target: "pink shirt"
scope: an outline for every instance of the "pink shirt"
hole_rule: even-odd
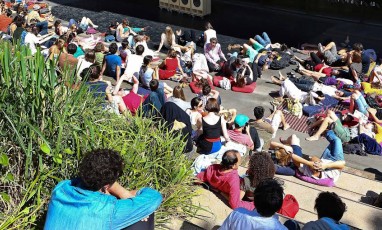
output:
[[[222,52],[220,44],[215,44],[217,45],[213,48],[211,44],[209,43],[207,43],[204,47],[204,51],[206,59],[210,62],[213,63],[217,63],[220,59],[221,58],[224,60],[226,60],[224,53]]]
[[[137,94],[132,91],[130,91],[129,94],[128,94],[122,98],[126,106],[130,111],[133,114],[131,115],[135,115],[139,107],[140,107],[144,100],[144,98]]]
[[[250,148],[251,148],[255,145],[254,144],[252,141],[250,136],[241,132],[240,132],[233,130],[228,130],[228,134],[231,140],[237,143],[242,144]]]
[[[229,204],[232,209],[237,209],[235,208],[241,207],[245,208],[249,210],[254,210],[254,203],[252,202],[242,201],[240,198],[240,179],[237,170],[233,170],[229,172],[225,173],[221,173],[221,164],[215,164],[210,166],[204,171],[200,172],[197,176],[199,179],[210,184],[214,188],[229,195]]]

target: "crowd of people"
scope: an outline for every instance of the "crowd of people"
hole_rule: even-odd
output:
[[[161,119],[186,138],[185,152],[193,151],[195,145],[200,156],[195,160],[203,167],[196,167],[198,183],[206,183],[225,197],[233,210],[220,229],[265,229],[300,229],[295,222],[280,223],[275,212],[281,213],[286,202],[280,182],[274,179],[275,174],[295,176],[310,183],[333,187],[345,165],[344,151],[349,153],[382,155],[382,108],[382,71],[374,49],[365,49],[361,43],[341,48],[333,41],[326,41],[317,45],[317,50],[304,51],[290,48],[283,44],[273,43],[266,32],[249,39],[246,44],[230,44],[228,50],[232,53],[224,53],[212,24],[206,22],[205,31],[199,35],[192,31],[173,30],[169,25],[165,28],[156,47],[151,44],[148,27],[139,28],[131,26],[127,18],[121,22],[110,22],[106,33],[100,33],[96,24],[89,18],[71,19],[67,25],[52,16],[48,4],[32,1],[2,2],[0,10],[1,21],[0,25],[1,39],[29,47],[32,55],[44,55],[49,68],[53,68],[60,74],[67,70],[73,71],[75,78],[71,82],[76,86],[86,84],[91,96],[101,101],[100,108],[123,116],[129,113],[133,115],[141,114],[149,119]],[[108,150],[97,150],[86,155],[80,166],[78,178],[59,183],[53,192],[46,223],[46,229],[65,228],[85,229],[90,220],[95,226],[107,228],[153,229],[153,213],[158,207],[162,199],[157,191],[147,188],[136,191],[127,191],[116,182],[122,172],[122,161],[118,153]],[[272,101],[274,111],[266,118],[263,106],[254,106],[252,119],[233,108],[227,109],[222,106],[223,99],[216,87],[228,89],[234,86],[240,89],[255,83],[267,69],[281,69],[296,64],[299,76],[293,74],[275,76],[268,80],[280,86],[279,96]],[[295,134],[280,142],[273,140],[279,128],[286,130],[290,128],[284,113],[278,106],[286,100],[294,105],[289,108],[292,114],[301,117],[303,106],[321,105],[326,98],[333,98],[349,107],[346,111],[329,110],[314,117],[309,127],[310,136],[307,141],[317,141],[323,136],[330,142],[321,157],[307,157],[300,146],[300,140]],[[303,229],[349,229],[339,222],[347,207],[335,193],[323,192],[317,197],[315,206],[319,220],[307,223]],[[240,176],[237,170],[244,155],[249,155],[249,166],[245,175]],[[197,95],[188,102],[182,89],[192,82]],[[169,79],[180,81],[179,85],[172,87],[164,81]],[[306,60],[295,56],[296,52],[307,54]],[[93,218],[93,209],[101,210],[98,218]],[[210,158],[217,158],[221,163],[211,165]],[[167,56],[161,60],[159,51],[167,51]],[[224,78],[215,84],[216,75]],[[105,75],[116,81],[104,80]],[[82,218],[77,218],[79,212],[83,214]],[[199,46],[204,51],[198,53]],[[131,86],[124,88],[125,83]]]

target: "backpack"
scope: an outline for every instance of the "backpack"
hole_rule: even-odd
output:
[[[289,194],[288,194],[284,197],[282,206],[278,213],[288,217],[293,218],[295,217],[299,210],[299,204],[295,197],[293,195]]]
[[[105,42],[114,42],[115,40],[115,36],[111,35],[107,35],[106,37],[105,35]]]
[[[88,27],[86,31],[86,34],[96,34],[98,31],[95,29],[91,27]]]
[[[226,90],[230,90],[231,88],[231,83],[229,79],[224,77],[223,79],[219,81],[219,86],[224,89]]]
[[[298,99],[292,99],[288,98],[286,99],[287,103],[287,106],[288,110],[292,115],[296,116],[300,116],[300,115],[302,111],[302,105],[299,101]]]
[[[363,144],[361,143],[352,143],[350,144],[348,143],[343,145],[343,152],[347,154],[356,154],[362,156],[367,156],[367,153],[363,150],[365,149]]]
[[[275,70],[279,70],[287,67],[291,64],[289,64],[291,58],[287,53],[281,52],[279,57],[273,60],[271,63],[269,68]]]

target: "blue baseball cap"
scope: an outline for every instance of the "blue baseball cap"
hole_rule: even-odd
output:
[[[234,122],[238,127],[242,127],[246,125],[246,124],[249,120],[249,117],[243,114],[238,114],[235,119]]]

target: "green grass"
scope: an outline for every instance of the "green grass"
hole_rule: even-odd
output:
[[[124,173],[119,182],[129,189],[136,189],[147,186],[157,189],[162,193],[164,200],[156,215],[157,227],[161,227],[172,217],[186,217],[195,215],[198,207],[192,205],[191,200],[193,196],[191,163],[183,153],[184,143],[180,136],[175,133],[167,132],[163,124],[141,117],[121,117],[103,110],[99,105],[100,101],[89,95],[85,85],[75,90],[67,86],[75,83],[74,71],[69,69],[59,76],[54,69],[55,63],[47,62],[39,52],[33,57],[25,46],[13,45],[1,41],[0,46],[0,182],[0,229],[19,229],[42,228],[51,192],[59,181],[76,177],[78,164],[85,152],[98,148],[108,148],[120,151],[125,161]]]

